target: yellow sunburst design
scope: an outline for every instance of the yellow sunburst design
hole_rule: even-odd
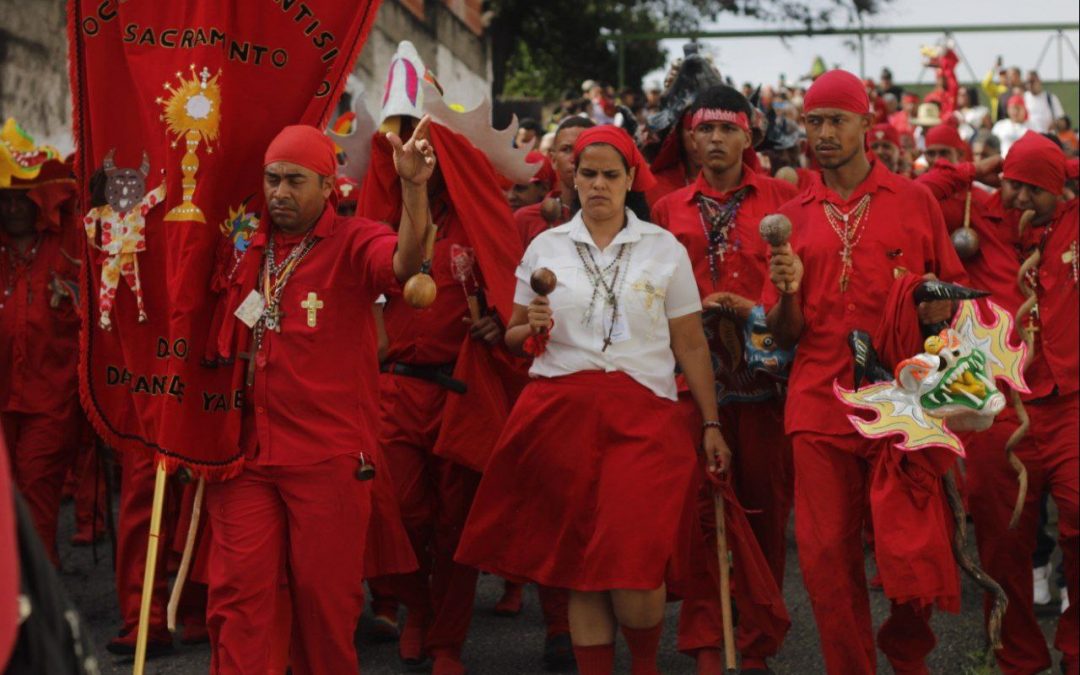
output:
[[[896,387],[894,382],[880,382],[854,391],[845,389],[834,381],[834,394],[851,407],[873,411],[876,415],[874,419],[868,420],[855,415],[849,415],[848,419],[860,434],[868,438],[882,438],[896,434],[902,437],[895,445],[902,450],[909,451],[932,447],[942,447],[950,449],[962,457],[966,455],[959,439],[945,427],[944,420],[927,414],[917,403],[916,399],[906,396]]]
[[[210,144],[217,140],[220,125],[221,113],[221,91],[219,81],[222,71],[212,74],[205,66],[196,74],[196,65],[190,64],[190,79],[185,79],[180,72],[175,73],[179,84],[175,88],[168,83],[163,84],[170,95],[167,99],[159,98],[155,101],[165,107],[162,119],[167,123],[168,131],[176,135],[171,146],[176,147],[182,137],[185,143],[186,151],[181,161],[182,179],[182,202],[168,212],[164,219],[168,221],[192,221],[205,223],[206,219],[201,209],[193,203],[199,161],[196,151],[201,141],[207,146],[207,154],[213,154]]]
[[[1014,320],[1012,315],[1002,307],[988,300],[988,304],[994,317],[993,323],[984,323],[974,301],[962,301],[953,323],[954,328],[962,338],[977,346],[988,356],[987,365],[992,377],[1004,379],[1013,389],[1025,393],[1029,391],[1023,375],[1024,365],[1026,361],[1027,345],[1021,341],[1018,346],[1010,345],[1010,336],[1014,334]]]

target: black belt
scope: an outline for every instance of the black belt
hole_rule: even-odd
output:
[[[380,372],[387,373],[424,380],[438,385],[450,391],[464,395],[467,391],[467,383],[452,377],[454,364],[430,365],[419,365],[397,362],[380,364]]]

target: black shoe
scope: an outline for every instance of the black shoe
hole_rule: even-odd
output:
[[[566,633],[559,633],[545,639],[542,661],[546,671],[570,671],[576,666],[570,635]]]
[[[106,651],[112,654],[120,656],[133,656],[136,652],[134,639],[129,638],[127,634],[121,634],[106,644]],[[151,659],[173,653],[173,645],[171,641],[169,642],[148,640],[146,650],[146,658]]]

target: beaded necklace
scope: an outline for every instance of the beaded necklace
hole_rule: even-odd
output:
[[[852,253],[859,242],[865,229],[860,227],[868,213],[871,199],[871,195],[866,193],[851,210],[845,213],[829,202],[823,204],[826,217],[830,225],[841,241],[842,247],[840,254],[842,261],[842,269],[839,282],[841,292],[846,292],[853,267]]]
[[[700,218],[707,242],[707,255],[712,283],[714,287],[719,283],[719,263],[723,263],[726,254],[729,248],[729,236],[735,223],[736,217],[742,202],[749,192],[749,186],[737,190],[727,201],[722,203],[699,192],[697,196]]]
[[[302,241],[292,249],[286,257],[278,264],[275,259],[275,238],[271,236],[267,244],[261,280],[266,308],[256,326],[256,351],[261,343],[262,336],[267,328],[280,333],[282,314],[279,307],[285,286],[298,265],[319,240],[310,229]]]
[[[633,245],[632,243],[621,243],[615,258],[605,268],[600,268],[587,244],[575,241],[575,248],[584,268],[593,290],[588,308],[583,316],[583,325],[589,325],[592,321],[597,300],[602,295],[605,305],[611,308],[611,319],[603,342],[602,353],[612,344],[614,329],[620,317],[619,297],[627,275],[626,271]]]

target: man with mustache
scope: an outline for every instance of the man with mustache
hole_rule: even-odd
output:
[[[354,632],[363,604],[362,578],[373,487],[359,468],[381,462],[374,432],[377,422],[377,367],[373,305],[379,294],[395,288],[419,270],[422,257],[419,240],[428,220],[409,217],[428,213],[426,184],[435,167],[434,151],[426,137],[426,117],[407,143],[389,133],[404,206],[398,234],[371,220],[338,216],[332,199],[337,163],[334,143],[316,127],[301,125],[285,127],[266,149],[263,169],[266,216],[232,278],[229,299],[239,324],[222,332],[222,341],[234,335],[240,355],[249,360],[240,440],[246,463],[237,477],[206,485],[206,502],[214,539],[209,568],[207,623],[212,645],[211,673],[265,673],[270,671],[279,583],[286,577],[294,616],[290,654],[293,673],[358,673]]]
[[[848,410],[833,394],[834,380],[850,387],[852,355],[846,340],[853,329],[873,331],[881,321],[884,302],[897,280],[931,274],[948,281],[964,281],[964,272],[951,244],[937,202],[927,190],[892,172],[866,152],[866,135],[874,123],[862,81],[850,73],[837,69],[820,76],[807,92],[803,107],[809,144],[821,169],[821,180],[779,210],[794,224],[790,242],[771,251],[770,280],[762,293],[770,328],[782,347],[798,346],[789,381],[784,427],[792,439],[795,473],[796,538],[804,581],[812,603],[828,673],[875,674],[877,646],[881,648],[897,673],[926,673],[925,658],[936,642],[928,621],[934,605],[956,612],[959,606],[959,582],[950,547],[940,480],[914,457],[898,460],[888,440],[869,440],[857,435],[847,418]],[[861,536],[869,493],[874,522],[875,553],[891,612],[874,641]],[[949,319],[953,310],[949,301],[933,301],[917,307],[920,323],[931,324]],[[873,507],[888,496],[889,509]]]
[[[759,220],[799,194],[796,186],[756,171],[757,161],[750,134],[751,106],[744,96],[732,87],[720,84],[700,92],[689,111],[689,123],[702,169],[695,182],[662,198],[653,208],[653,221],[672,232],[688,250],[704,308],[723,312],[720,322],[729,321],[741,331],[767,278],[766,248],[758,232]],[[719,410],[724,435],[734,454],[733,479],[738,498],[748,511],[748,518],[778,586],[783,582],[786,525],[792,502],[791,446],[783,432],[783,405],[770,378],[760,374],[741,381],[729,376],[746,367],[742,360],[735,361],[719,339],[711,351],[726,361],[719,377],[731,386]],[[722,629],[719,595],[684,599],[680,621],[679,649],[696,657],[699,673],[720,673]],[[738,643],[744,673],[767,672],[766,659],[777,653],[784,635],[770,635],[743,615],[739,618]],[[705,484],[698,495],[704,523],[713,517],[712,485]]]

